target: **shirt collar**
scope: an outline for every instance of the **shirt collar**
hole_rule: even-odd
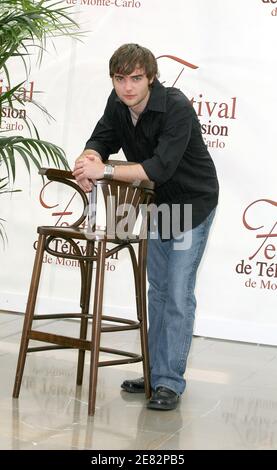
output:
[[[155,78],[151,88],[151,92],[150,97],[145,110],[150,110],[160,112],[165,112],[166,110],[166,88],[161,84],[157,78]]]

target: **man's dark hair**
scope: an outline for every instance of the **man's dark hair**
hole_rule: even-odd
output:
[[[148,79],[151,79],[157,76],[158,72],[157,62],[152,52],[148,49],[137,44],[129,43],[131,44],[125,44],[118,48],[114,53],[111,58],[109,62],[109,73],[112,78],[116,73],[124,75],[129,75],[133,72],[136,67],[144,69]]]

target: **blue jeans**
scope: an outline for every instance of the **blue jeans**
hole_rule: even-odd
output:
[[[179,394],[183,393],[186,383],[183,376],[186,368],[187,359],[192,339],[196,305],[194,292],[197,270],[205,248],[211,224],[215,213],[214,209],[201,224],[192,230],[184,233],[176,239],[161,241],[160,236],[157,240],[149,237],[148,243],[147,270],[149,284],[148,299],[149,328],[148,335],[151,373],[151,385],[154,390],[159,386],[164,386]]]

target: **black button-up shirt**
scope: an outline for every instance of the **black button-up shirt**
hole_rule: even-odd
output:
[[[216,205],[218,198],[218,183],[215,167],[202,137],[200,124],[194,108],[186,96],[179,90],[172,87],[166,88],[156,78],[151,89],[151,93],[146,107],[139,117],[136,127],[132,122],[129,109],[117,96],[114,90],[110,94],[103,116],[99,121],[86,145],[85,149],[93,149],[99,152],[105,162],[111,154],[117,153],[121,147],[127,160],[141,164],[150,180],[156,182],[156,205],[167,203],[171,208],[173,204],[192,204],[192,227],[199,225],[209,214]],[[181,209],[181,227],[185,226]]]

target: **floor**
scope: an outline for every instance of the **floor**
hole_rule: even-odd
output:
[[[0,400],[0,449],[37,449],[46,450],[55,449],[148,450],[251,449],[277,449],[277,348],[265,346],[194,337],[186,375],[187,388],[176,410],[164,412],[146,409],[144,395],[132,395],[120,390],[121,381],[126,378],[132,378],[141,376],[141,364],[100,368],[97,396],[97,409],[94,417],[87,417],[88,375],[88,363],[86,367],[85,381],[82,387],[75,387],[76,352],[71,350],[49,351],[30,354],[27,359],[19,400],[11,398],[19,344],[23,321],[22,314],[0,312],[0,367],[1,371]],[[112,343],[139,348],[136,332],[118,333]],[[76,322],[52,322],[45,322],[45,330],[69,332],[76,329]],[[111,333],[103,337],[106,344],[111,341]]]

